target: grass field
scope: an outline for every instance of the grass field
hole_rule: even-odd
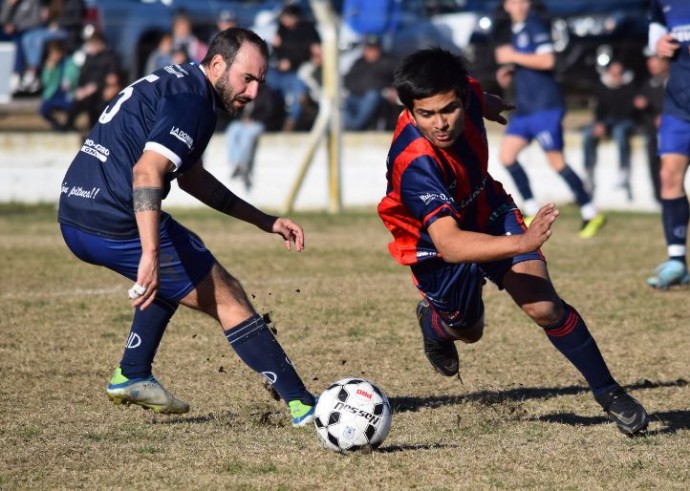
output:
[[[566,208],[544,250],[558,291],[583,314],[616,378],[645,404],[652,420],[646,437],[629,439],[618,432],[591,397],[581,376],[554,350],[539,328],[531,324],[505,293],[486,285],[487,328],[482,342],[460,347],[462,381],[435,374],[423,354],[413,309],[419,298],[405,268],[396,265],[387,253],[388,234],[371,209],[338,216],[306,214],[294,217],[306,228],[307,250],[301,254],[285,252],[279,239],[210,211],[178,211],[174,216],[201,235],[220,261],[242,281],[260,313],[269,313],[283,345],[312,391],[320,392],[332,381],[348,376],[363,376],[377,382],[389,395],[395,412],[390,434],[379,451],[366,455],[342,456],[323,449],[313,428],[292,429],[284,406],[270,398],[259,378],[239,361],[214,322],[197,313],[180,310],[171,323],[156,360],[154,373],[176,396],[192,404],[191,412],[181,417],[156,416],[142,409],[113,406],[103,390],[120,357],[131,319],[126,293],[129,282],[106,270],[83,264],[72,257],[59,236],[52,207],[0,207],[0,489],[437,489],[689,489],[690,483],[690,290],[659,292],[647,289],[643,283],[652,266],[664,259],[661,226],[657,215],[613,214],[601,234],[588,242],[577,239],[578,218],[574,209]]]

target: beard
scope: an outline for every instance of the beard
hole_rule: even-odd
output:
[[[228,83],[227,72],[215,82],[214,88],[221,100],[222,107],[226,112],[232,116],[239,116],[245,106],[251,100],[245,97],[237,97],[235,92]]]

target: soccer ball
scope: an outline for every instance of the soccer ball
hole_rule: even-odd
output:
[[[345,378],[332,384],[320,395],[315,410],[315,424],[318,435],[325,447],[333,451],[345,453],[360,451],[366,452],[377,448],[388,435],[392,419],[391,407],[386,394],[372,382],[364,379],[354,378]]]

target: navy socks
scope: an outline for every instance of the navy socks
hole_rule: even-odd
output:
[[[675,199],[662,199],[662,219],[668,252],[669,259],[674,259],[686,263],[686,247],[688,222],[690,221],[690,206],[687,196],[683,196]]]
[[[443,326],[439,315],[430,307],[426,312],[421,321],[421,325],[425,335],[428,338],[440,342],[455,341],[455,338],[450,335]]]
[[[303,404],[314,405],[314,398],[307,390],[283,349],[263,319],[258,313],[253,316],[234,327],[225,331],[225,336],[240,358],[251,368],[265,377],[284,401],[300,400]]]
[[[582,181],[578,175],[574,172],[570,166],[567,165],[558,173],[564,180],[573,192],[577,202],[580,207],[587,204],[591,201],[591,197],[585,189]]]
[[[157,297],[145,310],[136,309],[130,333],[120,365],[122,374],[129,379],[138,378],[144,378],[150,376],[152,371],[152,363],[161,340],[169,321],[177,309],[178,304],[161,299]]]
[[[511,176],[520,194],[525,201],[533,199],[533,195],[528,177],[523,168],[519,162],[516,162],[506,167],[506,168]]]
[[[555,325],[544,327],[545,332],[549,340],[583,375],[596,396],[616,386],[616,382],[609,371],[595,341],[588,330],[584,321],[574,308],[564,303],[565,311],[563,319]]]

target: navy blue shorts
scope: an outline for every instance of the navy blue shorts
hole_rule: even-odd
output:
[[[501,288],[504,275],[514,264],[530,260],[545,260],[540,250],[503,260],[485,263],[464,263],[452,264],[439,259],[428,260],[411,266],[414,282],[424,297],[444,321],[448,327],[459,330],[472,327],[484,314],[484,306],[482,298],[482,286],[487,278]],[[491,222],[488,233],[495,236],[523,234],[526,229],[522,216],[517,208],[512,205]]]
[[[562,123],[565,112],[562,108],[551,109],[539,111],[526,115],[513,115],[510,119],[506,131],[506,135],[511,135],[520,137],[530,142],[535,138],[545,151],[555,151],[562,150],[564,146]]]
[[[159,275],[159,297],[178,302],[194,289],[210,272],[216,260],[198,236],[169,217],[161,222],[160,231]],[[111,239],[89,234],[61,223],[61,229],[65,242],[71,251],[80,259],[88,263],[106,267],[124,276],[132,281],[136,281],[139,263],[142,252],[140,238],[124,239]]]
[[[690,157],[690,122],[678,118],[667,114],[662,115],[659,131],[659,140],[658,153],[660,156],[666,154],[678,154]]]

